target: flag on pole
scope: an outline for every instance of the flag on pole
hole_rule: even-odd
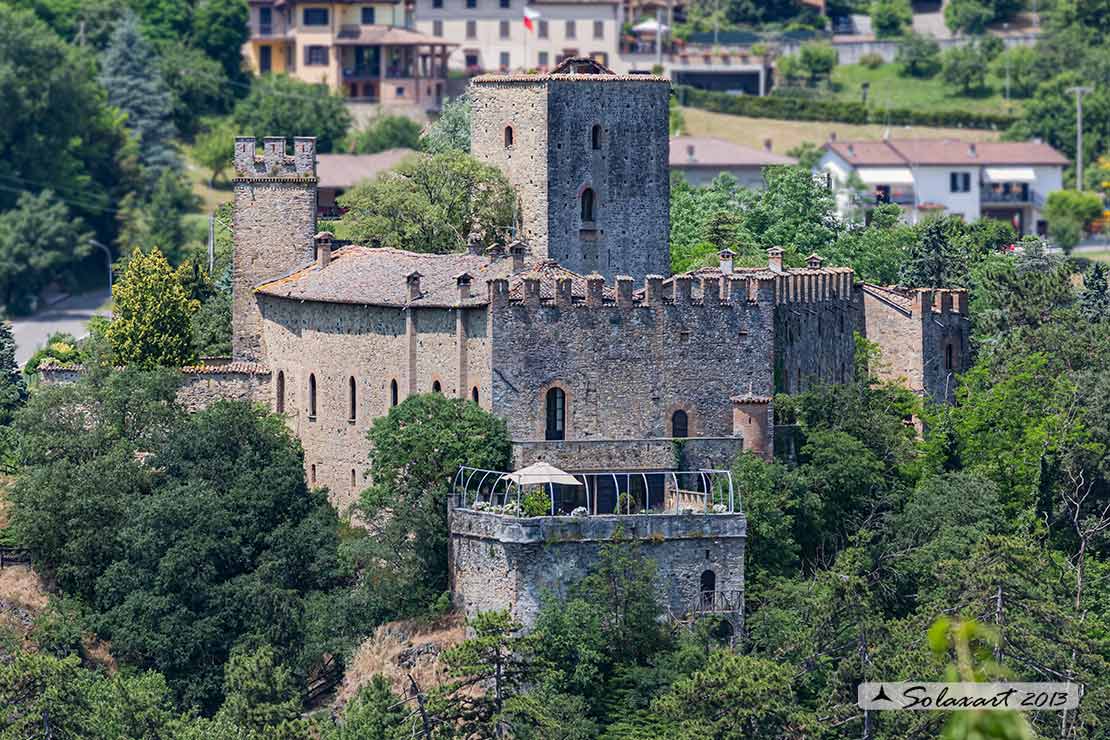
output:
[[[537,11],[525,5],[523,12],[524,14],[523,22],[527,30],[531,31],[535,31],[534,21],[535,21],[541,18],[541,14]]]

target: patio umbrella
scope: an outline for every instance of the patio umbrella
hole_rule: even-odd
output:
[[[511,481],[521,486],[528,485],[541,485],[554,484],[579,486],[583,484],[571,475],[545,462],[538,462],[514,472],[502,475],[500,479]]]
[[[632,27],[632,31],[638,33],[651,33],[656,34],[661,32],[666,33],[671,29],[665,24],[660,24],[656,19],[652,18],[641,22]]]

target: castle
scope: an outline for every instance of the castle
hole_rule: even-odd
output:
[[[731,252],[722,252],[718,265],[679,275],[669,274],[668,80],[651,75],[617,75],[591,60],[570,59],[549,75],[485,76],[472,80],[472,154],[502,169],[517,191],[522,229],[509,249],[472,242],[466,252],[441,256],[333,243],[331,233],[316,231],[315,140],[297,137],[290,157],[283,138],[266,138],[260,158],[253,137],[235,140],[233,312],[233,356],[229,362],[185,369],[181,400],[193,409],[219,398],[255,399],[284,415],[304,446],[307,477],[343,509],[366,487],[370,423],[413,394],[433,392],[471,401],[506,421],[512,440],[514,469],[541,460],[572,472],[623,471],[598,475],[564,507],[605,516],[628,494],[649,508],[668,500],[669,517],[633,516],[623,525],[602,517],[541,517],[538,521],[497,518],[462,501],[451,517],[453,583],[468,610],[511,604],[524,619],[534,613],[539,586],[583,570],[619,525],[631,537],[653,544],[675,609],[717,580],[742,595],[745,521],[738,505],[710,515],[707,483],[691,494],[671,471],[726,469],[741,448],[770,457],[774,449],[773,394],[851,378],[857,331],[881,346],[888,375],[937,400],[948,400],[968,357],[967,297],[964,291],[902,290],[861,283],[849,268],[824,266],[815,254],[802,269],[786,268],[779,249],[770,249],[764,268],[737,268]],[[677,495],[702,495],[706,517],[682,518]],[[53,369],[47,379],[64,380],[65,370]],[[554,550],[562,567],[549,568]]]

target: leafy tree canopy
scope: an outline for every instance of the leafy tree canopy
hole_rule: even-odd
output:
[[[421,145],[421,126],[410,118],[399,115],[383,115],[372,119],[366,127],[354,133],[351,137],[352,151],[361,154],[372,154],[395,148],[419,149]]]
[[[316,136],[317,148],[321,154],[337,150],[352,122],[342,97],[334,94],[324,85],[306,83],[284,75],[271,75],[253,81],[249,94],[236,105],[233,118],[241,134],[254,136],[259,140],[266,136],[284,136],[288,141],[297,136]]]

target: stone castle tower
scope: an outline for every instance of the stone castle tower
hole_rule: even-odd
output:
[[[669,275],[669,148],[668,119],[669,81],[652,75],[617,75],[590,59],[569,59],[548,75],[481,76],[472,80],[471,154],[503,171],[517,192],[522,237],[530,244],[532,259],[551,258],[578,274],[600,273],[609,280],[625,274],[641,282],[648,274]]]
[[[263,158],[256,158],[256,143],[254,137],[236,137],[234,166],[235,205],[233,223],[235,254],[233,270],[232,355],[234,360],[256,362],[263,360],[261,316],[254,295],[254,288],[265,281],[283,276],[313,259],[317,209],[316,146],[314,137],[295,137],[293,157],[286,155],[286,140],[282,137],[265,137]]]

